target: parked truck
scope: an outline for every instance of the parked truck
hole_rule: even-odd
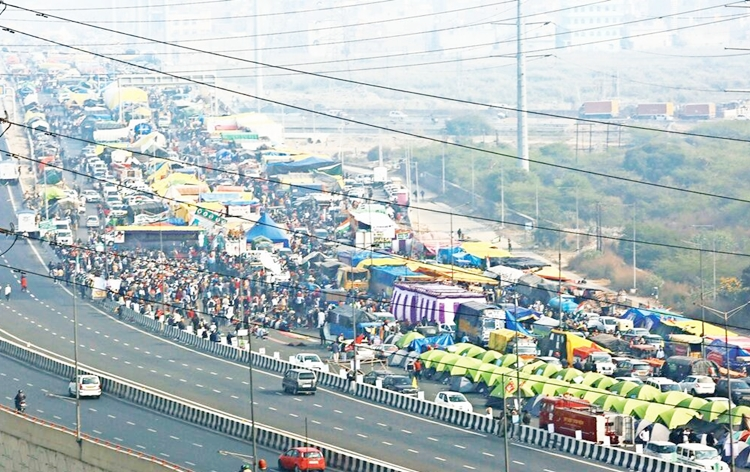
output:
[[[682,119],[703,120],[712,119],[716,117],[716,105],[713,103],[697,103],[693,104],[686,104],[682,106],[680,114]]]
[[[25,235],[33,237],[40,237],[40,230],[38,222],[38,217],[36,211],[28,209],[21,209],[16,212],[17,221],[16,232]]]
[[[455,338],[456,342],[469,342],[483,347],[488,345],[490,340],[490,333],[495,330],[505,328],[506,313],[502,308],[482,302],[474,301],[469,301],[460,304],[454,318],[455,326]]]
[[[607,413],[585,401],[573,398],[559,397],[549,397],[543,399],[539,421],[540,428],[547,430],[551,424],[555,433],[573,437],[579,434],[583,440],[601,444],[608,440],[609,444],[617,445],[632,436],[632,416],[629,424],[625,425],[627,418],[618,422],[618,418],[626,416],[613,413]]]
[[[635,117],[639,119],[670,120],[672,120],[674,116],[674,104],[670,102],[666,102],[664,103],[659,103],[641,104],[637,105]]]
[[[455,316],[460,305],[467,302],[476,302],[485,303],[486,299],[483,293],[474,292],[455,286],[436,283],[397,283],[394,287],[390,305],[391,312],[399,322],[412,325],[423,321],[438,324],[455,324]]]
[[[584,102],[580,107],[579,114],[582,118],[605,119],[617,118],[619,114],[619,101],[615,100],[602,101]]]

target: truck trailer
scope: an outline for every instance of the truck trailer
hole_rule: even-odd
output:
[[[448,324],[455,323],[455,316],[460,304],[473,301],[485,304],[486,298],[482,293],[472,292],[456,286],[433,283],[397,283],[394,287],[391,302],[391,312],[399,322],[413,325],[423,321],[439,324],[443,323]]]
[[[483,347],[488,345],[490,340],[490,333],[495,330],[505,328],[506,313],[502,308],[482,302],[474,301],[468,301],[460,304],[454,318],[455,326],[455,342],[469,342]]]

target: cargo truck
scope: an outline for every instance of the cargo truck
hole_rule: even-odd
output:
[[[609,119],[619,117],[619,102],[616,100],[608,100],[606,101],[602,101],[586,102],[582,104],[578,114],[583,118]]]
[[[625,415],[607,413],[585,401],[573,398],[559,397],[542,398],[541,412],[539,418],[539,427],[547,430],[551,424],[555,433],[573,437],[580,433],[580,439],[598,444],[607,442],[612,445],[620,444],[622,437],[615,430],[617,418]],[[626,437],[632,434],[632,427],[622,428],[624,433],[631,433],[621,435]]]
[[[505,328],[506,313],[502,308],[482,302],[470,301],[459,304],[454,320],[456,326],[455,337],[455,342],[469,342],[484,347],[488,345],[490,340],[490,333],[498,329]]]
[[[455,316],[460,305],[467,302],[487,303],[484,294],[466,290],[457,286],[434,283],[397,283],[394,287],[390,305],[391,312],[399,322],[409,325],[414,325],[421,322],[427,322],[437,324],[450,324],[455,323]]]
[[[637,107],[635,117],[638,119],[671,120],[674,118],[674,104],[670,102],[664,103],[640,104]]]

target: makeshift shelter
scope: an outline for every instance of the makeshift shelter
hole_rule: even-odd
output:
[[[409,350],[418,352],[420,353],[426,351],[430,346],[444,349],[450,347],[454,342],[453,336],[449,333],[444,333],[434,336],[414,339],[409,343],[408,348]]]
[[[474,385],[468,378],[455,376],[450,379],[449,388],[451,391],[455,391],[463,393],[468,393],[474,391]]]
[[[258,237],[264,237],[276,244],[281,244],[285,247],[289,247],[289,237],[283,227],[274,222],[270,216],[266,213],[263,213],[257,223],[246,234],[246,239],[249,243]]]

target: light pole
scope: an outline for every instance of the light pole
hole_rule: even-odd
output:
[[[74,338],[74,378],[76,393],[75,397],[76,401],[76,429],[75,434],[77,442],[81,443],[81,407],[79,375],[78,343],[78,318],[77,314],[76,287],[72,289],[73,295],[73,314],[74,330],[73,334]],[[78,264],[76,264],[76,269],[78,268]]]
[[[717,292],[716,279],[716,243],[715,226],[711,224],[705,225],[692,225],[693,228],[702,228],[700,229],[710,228],[711,232],[712,246],[712,297],[713,301],[716,301]],[[703,242],[701,237],[700,245],[701,249],[701,256],[703,252]],[[703,289],[703,273],[701,269],[701,286]]]
[[[728,336],[728,319],[738,313],[747,306],[750,305],[750,301],[749,301],[731,310],[723,312],[708,306],[700,305],[700,307],[714,314],[723,318],[725,335],[724,339],[725,343],[724,349],[725,351],[724,360],[727,378],[727,395],[731,405],[732,393],[729,359]],[[731,472],[735,470],[734,440],[733,437],[733,419],[730,407],[729,414],[729,429],[730,451],[730,457],[731,463],[730,468]]]

